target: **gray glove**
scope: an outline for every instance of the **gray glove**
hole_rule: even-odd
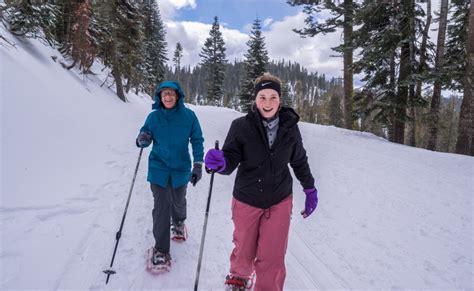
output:
[[[151,144],[152,140],[152,137],[150,133],[146,132],[140,132],[136,140],[136,144],[138,148],[139,147],[143,148],[147,147]]]
[[[191,174],[190,182],[191,182],[193,186],[197,186],[196,185],[201,178],[202,176],[202,164],[200,163],[194,163],[192,171],[192,176]]]

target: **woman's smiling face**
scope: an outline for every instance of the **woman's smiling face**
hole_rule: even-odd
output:
[[[260,113],[262,117],[266,118],[270,118],[274,116],[278,112],[280,105],[280,98],[277,91],[272,89],[264,89],[259,91],[256,97],[256,106]]]
[[[176,104],[177,100],[177,94],[175,90],[171,89],[163,89],[160,93],[161,98],[161,102],[164,104],[165,108],[169,109],[173,108]]]

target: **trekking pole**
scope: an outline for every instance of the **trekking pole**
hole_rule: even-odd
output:
[[[215,171],[214,170],[210,170],[211,175],[209,192],[208,196],[204,222],[202,235],[201,240],[200,250],[197,269],[195,283],[194,287],[194,291],[197,291],[200,273],[201,264],[202,260],[204,244],[208,218],[210,205],[212,190]],[[215,143],[215,149],[219,150],[219,143],[217,140]]]
[[[112,275],[116,273],[115,271],[111,269],[113,265],[117,249],[121,235],[122,230],[126,216],[132,192],[137,174],[143,150],[143,148],[141,148],[139,154],[138,160],[136,166],[132,182],[129,193],[124,212],[123,216],[119,230],[116,234],[116,242],[114,250],[109,269],[102,271],[107,275],[106,284],[108,283],[110,275]]]

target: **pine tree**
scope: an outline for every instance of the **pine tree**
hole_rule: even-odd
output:
[[[420,22],[420,26],[424,25],[422,31],[421,30],[422,39],[419,51],[419,63],[414,77],[416,81],[414,94],[410,94],[410,97],[408,111],[408,115],[407,144],[411,146],[417,146],[417,127],[418,111],[420,111],[420,107],[424,107],[428,104],[422,96],[422,88],[423,80],[426,79],[426,74],[430,71],[429,64],[430,59],[428,54],[428,50],[433,50],[433,44],[428,41],[429,35],[428,35],[432,19],[431,8],[431,0],[427,0],[426,19],[424,24]]]
[[[60,51],[66,54],[70,53],[69,46],[69,41],[71,37],[71,30],[73,19],[76,1],[70,0],[65,0],[61,1],[58,1],[58,9],[59,13],[56,21],[55,34],[55,38],[61,46]]]
[[[288,83],[287,82],[283,82],[283,85],[281,89],[281,105],[287,107],[292,107],[292,100],[290,94],[290,87]]]
[[[91,0],[85,0],[75,1],[69,0],[57,1],[57,16],[55,19],[54,37],[56,42],[60,44],[59,50],[62,54],[70,56],[73,62],[69,65],[62,63],[63,67],[70,69],[74,67],[78,63],[80,70],[84,73],[89,73],[96,56],[96,48],[97,44],[94,35],[94,30]]]
[[[343,28],[343,44],[333,49],[343,54],[344,60],[344,122],[345,128],[352,129],[354,120],[353,105],[353,71],[352,67],[353,59],[353,22],[354,14],[357,9],[357,4],[352,0],[337,1],[319,0],[289,0],[288,3],[293,6],[300,5],[304,5],[304,13],[307,15],[305,21],[307,26],[303,29],[295,29],[293,30],[302,36],[308,36],[312,37],[320,33],[324,34],[336,32],[336,28]],[[332,16],[321,23],[315,15],[323,10],[328,10]]]
[[[310,73],[303,67],[297,63],[281,61],[268,63],[267,67],[268,71],[278,76],[282,76],[283,83],[281,99],[283,105],[287,104],[295,108],[300,116],[301,120],[309,122],[330,124],[329,118],[322,118],[325,115],[329,116],[329,106],[325,106],[329,103],[330,97],[336,92],[342,98],[343,91],[341,78],[337,82],[331,81],[327,81],[324,74],[319,75],[317,72]],[[200,65],[196,65],[192,70],[189,66],[183,67],[179,73],[181,84],[186,93],[186,102],[196,104],[203,104],[205,100],[203,98],[206,87],[205,81],[203,77],[204,71]],[[239,110],[240,101],[238,97],[239,87],[239,80],[243,79],[245,72],[244,68],[245,64],[243,61],[234,61],[235,62],[225,64],[226,77],[224,81],[224,95],[223,106]],[[177,79],[177,74],[173,68],[167,66],[166,73],[166,79]],[[323,96],[329,89],[331,92],[327,94],[329,101],[323,105]],[[372,126],[374,133],[381,135],[379,131],[375,131],[376,126]]]
[[[201,65],[205,71],[206,89],[206,94],[205,99],[207,104],[218,106],[221,106],[223,102],[223,87],[225,76],[225,63],[227,62],[225,54],[225,49],[226,51],[224,40],[221,32],[219,28],[220,27],[217,16],[215,16],[209,36],[206,40],[199,56],[201,57]]]
[[[17,36],[23,36],[37,38],[45,40],[51,45],[55,42],[55,38],[56,22],[60,13],[60,8],[57,4],[45,2],[32,3],[29,1],[7,1],[5,6],[2,10],[2,16],[8,23],[10,32]]]
[[[244,77],[240,83],[241,85],[239,94],[241,110],[244,112],[248,112],[254,99],[254,94],[253,90],[254,86],[254,80],[265,72],[269,61],[268,53],[265,47],[265,40],[261,31],[261,21],[257,18],[253,23],[249,41],[247,41],[248,50],[245,55],[244,68]]]
[[[366,102],[359,99],[358,103],[368,107],[362,110],[366,116],[373,116],[375,120],[387,129],[389,141],[404,143],[405,139],[405,128],[407,117],[407,107],[412,106],[421,106],[422,102],[421,97],[415,95],[415,87],[416,81],[414,73],[419,69],[417,54],[418,50],[415,41],[415,37],[421,26],[415,24],[419,22],[419,17],[425,14],[423,10],[411,0],[381,2],[366,0],[362,4],[354,23],[361,27],[355,32],[354,39],[355,46],[361,48],[360,59],[354,63],[354,73],[363,73],[364,91],[371,94],[362,94],[360,98],[373,97]]]
[[[144,33],[145,47],[145,62],[147,75],[145,79],[145,83],[146,91],[151,95],[152,95],[157,84],[164,80],[165,72],[165,64],[168,59],[166,55],[167,53],[166,47],[167,47],[166,38],[165,40],[166,34],[165,27],[161,19],[158,4],[153,0],[146,0],[144,3],[144,18],[145,16],[144,25],[145,29]]]
[[[445,54],[445,43],[447,24],[448,4],[448,0],[441,0],[441,4],[439,24],[437,47],[436,53],[435,70],[435,79],[434,84],[433,95],[431,101],[430,119],[431,119],[429,131],[430,131],[430,137],[427,148],[431,150],[435,150],[437,149],[439,125],[439,107],[440,107],[442,80],[440,76],[442,72],[444,66]]]
[[[392,5],[381,4],[368,0],[362,4],[361,9],[356,18],[356,22],[360,27],[354,36],[355,45],[361,48],[360,59],[354,63],[354,72],[363,74],[361,81],[365,83],[362,93],[358,95],[357,106],[359,115],[364,116],[373,116],[375,122],[379,123],[388,128],[389,136],[393,138],[393,121],[396,92],[396,83],[395,60],[398,56],[397,51],[400,40],[398,27],[395,24],[396,12]]]
[[[68,46],[73,62],[68,68],[72,68],[77,63],[79,63],[79,69],[84,73],[88,72],[94,61],[96,53],[95,44],[90,30],[92,9],[90,0],[85,0],[82,2],[77,2],[73,7],[73,23],[71,27],[70,39]]]
[[[340,79],[332,79],[331,82],[330,98],[328,106],[329,112],[329,124],[338,127],[342,127],[343,123],[343,117],[344,117],[342,109],[341,102],[343,97],[340,91],[342,80]]]
[[[407,116],[408,101],[410,98],[410,89],[413,84],[412,76],[415,70],[414,47],[415,29],[414,25],[415,4],[414,0],[401,0],[399,14],[400,17],[398,22],[401,39],[399,46],[400,46],[400,52],[399,71],[397,89],[397,96],[395,100],[393,127],[393,141],[401,144],[405,144],[405,131]]]
[[[173,60],[175,68],[175,74],[178,74],[181,68],[181,59],[183,56],[183,49],[180,42],[177,42],[175,50],[173,56]]]
[[[120,24],[117,31],[119,54],[120,65],[122,66],[121,71],[126,82],[124,88],[127,93],[133,87],[138,88],[141,79],[145,78],[146,74],[146,68],[143,66],[145,54],[143,16],[141,12],[143,8],[140,3],[130,2],[122,2],[119,6],[118,12]]]
[[[471,2],[468,14],[468,35],[466,32],[466,62],[463,82],[464,94],[461,106],[461,110],[459,119],[458,136],[456,146],[456,152],[462,154],[468,154],[474,157],[474,7]]]
[[[240,102],[238,95],[239,87],[239,83],[244,70],[243,68],[244,66],[242,62],[238,62],[234,59],[234,63],[227,63],[226,68],[226,77],[224,81],[224,105],[233,109],[238,110]]]
[[[464,76],[467,61],[466,49],[468,35],[467,33],[470,4],[471,0],[451,0],[450,12],[451,16],[448,22],[447,26],[445,62],[443,67],[442,76],[443,86],[449,89],[463,91]]]
[[[137,65],[142,63],[143,47],[142,48],[143,38],[142,18],[139,13],[139,6],[131,2],[114,2],[106,3],[99,1],[94,1],[94,16],[97,24],[98,54],[103,60],[105,65],[109,66],[116,85],[116,92],[119,98],[126,103],[127,100],[124,91],[123,79],[127,80],[127,89],[136,84],[140,78],[141,68]]]
[[[457,131],[457,127],[454,125],[457,125],[459,121],[459,111],[461,100],[457,96],[453,95],[449,99],[444,97],[441,103],[440,110],[439,135],[437,149],[444,152],[452,152],[455,148]]]
[[[297,80],[294,85],[295,97],[294,108],[301,116],[304,110],[304,100],[305,96],[304,87],[305,87],[302,80]]]

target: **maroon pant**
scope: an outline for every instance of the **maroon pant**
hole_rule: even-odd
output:
[[[232,217],[234,224],[234,229],[233,238],[234,248],[230,257],[230,271],[233,275],[246,278],[251,276],[254,270],[256,274],[255,291],[266,290],[278,291],[283,289],[286,274],[285,263],[284,261],[288,242],[288,237],[292,206],[292,194],[278,204],[268,209],[257,208],[241,202],[233,198],[232,203]]]

